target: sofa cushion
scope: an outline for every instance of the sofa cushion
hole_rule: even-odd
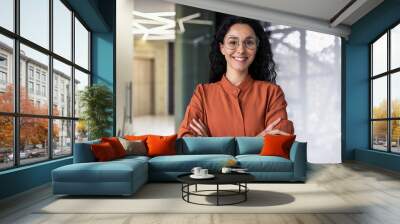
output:
[[[108,142],[112,147],[114,151],[117,158],[121,158],[125,156],[126,156],[126,152],[123,146],[117,137],[104,137],[100,139],[102,140],[100,141],[104,142]]]
[[[293,170],[293,163],[289,160],[282,157],[272,156],[249,155],[239,155],[235,157],[238,161],[241,168],[247,168],[249,172],[292,172]]]
[[[236,155],[253,154],[259,154],[263,146],[264,142],[264,138],[262,137],[236,137]]]
[[[146,141],[148,149],[148,156],[154,157],[155,156],[171,155],[175,155],[176,153],[176,142],[177,136],[175,133],[174,135],[168,136],[158,136],[152,135],[148,137]]]
[[[100,162],[113,160],[117,158],[119,158],[118,157],[115,152],[115,151],[110,143],[106,142],[104,142],[97,144],[93,144],[91,145],[91,149],[97,161],[101,161]]]
[[[92,151],[91,150],[91,145],[94,144],[98,144],[102,141],[98,140],[95,140],[91,141],[75,143],[74,147],[73,160],[74,163],[81,163],[90,162],[94,162],[97,160],[96,159]]]
[[[218,154],[235,155],[235,142],[233,137],[185,137],[181,139],[177,143],[178,154],[192,155],[207,154]]]
[[[283,157],[287,159],[290,159],[289,155],[291,146],[293,143],[296,137],[296,135],[287,135],[289,136],[283,135],[271,135],[267,134],[264,138],[264,144],[262,149],[260,153],[260,155],[265,156],[278,156]]]
[[[140,140],[127,140],[123,138],[118,138],[121,143],[123,146],[127,156],[130,155],[135,155],[146,156],[147,154],[147,150],[145,142],[144,142]]]
[[[163,156],[155,157],[149,160],[149,169],[151,172],[158,171],[168,172],[172,171],[177,172],[191,172],[192,167],[202,167],[208,169],[212,172],[218,171],[226,164],[229,159],[236,159],[230,155],[225,155],[207,154],[205,155],[185,155]]]

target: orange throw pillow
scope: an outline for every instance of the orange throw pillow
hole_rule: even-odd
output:
[[[117,158],[117,155],[116,157],[115,152],[111,144],[107,142],[103,142],[98,144],[93,144],[91,145],[91,149],[96,159],[96,160],[101,162],[103,161],[107,161],[112,160]]]
[[[155,157],[153,156],[170,155],[175,155],[176,153],[175,143],[177,138],[177,134],[170,136],[156,136],[154,135],[148,136],[147,140],[148,152],[148,156]]]
[[[266,135],[264,138],[264,144],[262,149],[260,153],[260,155],[265,156],[279,156],[288,159],[290,158],[290,149],[296,137],[296,135],[291,135],[287,136],[283,135]]]
[[[135,141],[140,140],[144,142],[145,142],[149,135],[133,136],[135,135],[127,135],[123,137],[126,138],[124,139],[131,141]]]
[[[103,137],[101,140],[101,142],[106,142],[110,143],[110,144],[114,150],[115,154],[117,157],[118,158],[125,157],[126,155],[126,151],[123,146],[120,142],[118,138],[114,137]]]

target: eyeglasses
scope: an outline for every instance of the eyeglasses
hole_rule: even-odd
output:
[[[224,44],[228,49],[233,50],[237,49],[239,47],[240,43],[240,39],[236,37],[228,37],[225,41],[224,39]],[[254,50],[258,47],[259,43],[259,39],[257,38],[248,38],[243,41],[242,42],[243,46],[250,50]]]

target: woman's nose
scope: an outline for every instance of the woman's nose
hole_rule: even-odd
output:
[[[243,43],[239,43],[236,50],[237,52],[241,52],[240,53],[245,51],[245,47]]]

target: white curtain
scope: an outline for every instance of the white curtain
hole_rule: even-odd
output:
[[[288,103],[288,117],[294,122],[296,138],[299,141],[307,142],[308,146],[308,161],[312,163],[341,163],[341,38],[334,36],[281,25],[268,27],[272,33],[271,38],[272,50],[274,54],[274,59],[278,66],[277,73],[278,73],[277,84],[281,86],[285,94],[286,99]]]

